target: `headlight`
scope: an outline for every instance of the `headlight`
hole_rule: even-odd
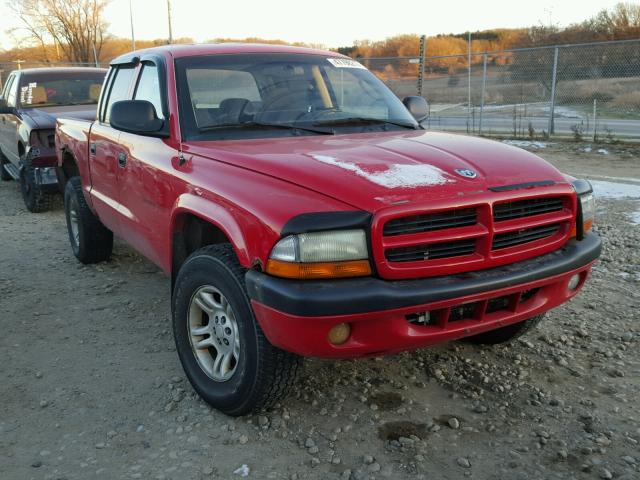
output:
[[[591,229],[593,225],[595,217],[595,198],[592,192],[579,196],[581,206],[583,229],[584,234]]]
[[[280,277],[305,279],[322,278],[338,278],[364,276],[371,275],[365,230],[343,230],[338,231],[314,232],[287,236],[279,241],[272,250],[266,269],[267,273]]]
[[[580,240],[584,234],[588,232],[592,228],[595,217],[595,198],[591,184],[585,180],[574,180],[573,186],[578,196],[579,208],[577,222],[582,222],[577,225],[576,226],[574,234]]]

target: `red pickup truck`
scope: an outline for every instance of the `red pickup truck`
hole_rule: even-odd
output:
[[[347,358],[384,355],[466,337],[475,343],[501,343],[517,337],[538,322],[544,313],[573,297],[581,289],[602,246],[593,230],[594,202],[589,182],[568,177],[532,153],[497,142],[422,129],[428,108],[421,96],[400,100],[360,63],[335,53],[281,46],[223,44],[192,46],[167,46],[127,54],[114,60],[104,83],[95,122],[60,118],[57,124],[58,177],[65,186],[65,208],[72,251],[82,263],[108,260],[116,233],[171,276],[173,326],[178,355],[191,384],[208,403],[233,416],[266,407],[287,390],[303,357]]]

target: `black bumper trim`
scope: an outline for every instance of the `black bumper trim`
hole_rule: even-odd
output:
[[[539,280],[571,271],[586,265],[597,259],[601,252],[601,239],[594,233],[590,233],[581,241],[571,240],[564,247],[548,254],[504,266],[454,275],[413,280],[388,281],[372,277],[325,281],[304,281],[281,279],[253,270],[248,271],[245,278],[249,295],[251,299],[274,309],[297,316],[323,316],[357,314],[399,308],[445,300],[513,286]]]

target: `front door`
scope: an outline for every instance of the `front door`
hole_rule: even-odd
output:
[[[128,65],[115,68],[105,86],[104,100],[101,104],[98,118],[91,128],[89,143],[89,149],[91,184],[91,194],[94,208],[103,224],[116,233],[121,233],[121,217],[128,215],[128,211],[121,203],[118,185],[119,173],[125,164],[122,157],[124,151],[120,146],[120,140],[121,132],[111,127],[109,120],[110,107],[113,103],[130,98],[130,92],[136,68]]]

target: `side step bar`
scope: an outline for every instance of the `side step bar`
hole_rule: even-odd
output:
[[[1,166],[17,181],[19,181],[20,174],[18,166],[17,168],[13,163],[8,163]]]

